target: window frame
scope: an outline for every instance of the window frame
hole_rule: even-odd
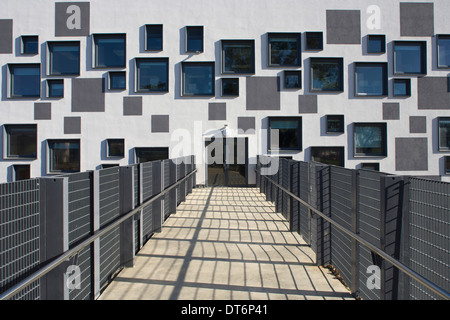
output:
[[[181,67],[181,95],[184,97],[210,97],[215,96],[215,62],[211,61],[183,61]],[[211,88],[212,92],[204,94],[192,94],[186,93],[186,78],[185,67],[189,65],[207,66],[212,69],[210,70],[212,71]]]
[[[311,149],[310,158],[311,161],[321,163],[326,165],[330,165],[342,167],[345,167],[345,147],[341,146],[313,146],[309,149]],[[337,152],[338,154],[339,159],[337,159],[338,163],[336,164],[325,162],[320,162],[314,159],[315,152],[318,151],[326,151],[324,150],[329,150]]]
[[[385,62],[355,62],[354,65],[354,96],[357,97],[387,97],[389,93],[388,90],[388,64]],[[382,92],[381,94],[377,94],[359,93],[358,90],[358,70],[357,72],[358,67],[364,67],[362,66],[369,67],[381,67],[382,69]]]
[[[239,74],[237,75],[243,74],[241,75],[250,74],[255,74],[255,64],[256,66],[255,57],[255,40],[251,39],[249,40],[221,40],[221,73],[224,74]],[[251,48],[252,52],[251,55],[250,70],[242,71],[238,71],[234,70],[228,71],[225,70],[225,65],[226,59],[225,54],[225,50],[224,46],[229,45],[242,45],[249,44]]]
[[[409,78],[394,78],[393,81],[393,91],[392,93],[394,97],[410,97],[411,95],[411,79]],[[398,83],[405,83],[406,87],[406,91],[404,95],[402,94],[396,94],[395,89],[395,85]]]
[[[163,24],[146,24],[144,28],[145,32],[145,41],[144,45],[145,51],[152,52],[158,52],[163,51],[164,47],[164,28]],[[156,49],[149,49],[149,29],[153,27],[156,28],[160,28],[160,34],[159,34],[161,41],[161,46]]]
[[[380,163],[378,162],[367,162],[365,163],[361,163],[361,169],[363,170],[374,171],[379,172],[380,170]]]
[[[288,90],[295,90],[302,89],[302,71],[300,70],[284,70],[283,74],[284,76],[284,88]],[[289,86],[287,81],[288,77],[287,78],[288,75],[293,76],[295,75],[297,77],[298,81],[298,85],[296,86]]]
[[[444,174],[446,175],[450,175],[450,156],[444,156]]]
[[[111,71],[109,72],[108,73],[108,90],[113,91],[121,91],[126,90],[127,86],[126,82],[127,78],[126,75],[126,71]],[[124,87],[118,87],[116,88],[112,86],[112,80],[111,75],[120,75],[118,74],[122,75],[123,74],[125,80],[124,83]]]
[[[267,38],[268,60],[267,62],[269,67],[302,67],[302,54],[301,37],[301,33],[267,33]],[[273,52],[271,44],[271,39],[281,39],[284,38],[291,38],[295,40],[297,47],[296,59],[297,63],[281,63],[277,64],[272,62]]]
[[[48,139],[47,142],[47,150],[48,150],[47,154],[48,158],[47,163],[47,174],[51,174],[72,173],[81,172],[81,143],[80,139]],[[54,149],[53,151],[52,145],[56,143],[78,143],[78,169],[76,170],[58,170],[54,169],[53,156]]]
[[[170,154],[169,151],[170,150],[169,147],[135,147],[134,149],[135,161],[137,164],[142,163],[153,161],[158,161],[165,160],[169,159]],[[141,162],[138,153],[140,151],[148,151],[165,152],[167,155],[167,159],[162,159],[145,161]]]
[[[438,124],[437,123],[438,136],[438,140],[437,138],[438,144],[438,151],[441,152],[449,152],[450,150],[450,117],[439,117],[437,118]],[[447,146],[441,146],[441,139],[443,139],[441,129],[441,121],[448,121],[449,123],[449,127],[446,140],[447,140]]]
[[[378,158],[383,157],[387,157],[387,123],[383,122],[357,122],[353,124],[353,154],[355,158],[361,158],[376,157]],[[381,152],[379,153],[361,152],[357,152],[357,148],[356,137],[357,139],[356,129],[358,126],[371,127],[380,127],[381,131]]]
[[[203,53],[204,51],[204,26],[186,26],[185,33],[185,52],[190,53]],[[201,50],[189,50],[189,31],[193,31],[191,30],[201,30],[201,38],[202,36],[201,45]]]
[[[325,120],[326,128],[325,132],[328,134],[343,134],[345,131],[345,118],[343,114],[329,114],[328,116],[327,114]],[[329,120],[340,121],[339,127],[338,129],[334,131],[330,131],[329,122],[331,121]]]
[[[322,51],[324,47],[323,42],[323,32],[321,31],[316,31],[318,32],[312,31],[307,31],[309,32],[305,32],[305,51]],[[310,47],[308,41],[310,37],[320,37],[319,44],[319,46],[317,47]]]
[[[439,46],[439,42],[442,38],[443,39],[450,41],[450,34],[438,34],[440,35],[436,35],[436,45],[437,63],[437,68],[440,69],[450,69],[450,64],[448,65],[441,65],[440,62],[440,56],[439,51],[440,53]],[[450,53],[449,54],[450,56]]]
[[[56,99],[60,99],[64,98],[64,79],[47,79],[46,82],[46,89],[47,97],[50,98]],[[51,84],[57,83],[58,82],[62,82],[63,87],[63,91],[61,96],[53,95],[51,95]]]
[[[127,37],[126,33],[96,33],[98,34],[93,34],[92,39],[92,44],[93,50],[92,59],[93,69],[122,69],[126,68],[127,54]],[[101,38],[106,39],[123,38],[124,43],[123,51],[124,55],[123,60],[123,64],[110,66],[108,65],[99,65],[98,56],[98,45],[97,41]]]
[[[21,181],[30,179],[31,177],[31,165],[29,164],[13,164],[12,167],[12,177],[13,182]],[[19,179],[18,176],[18,169],[25,169],[29,172],[27,172],[27,177],[25,178]]]
[[[7,98],[10,99],[37,99],[41,97],[41,64],[37,63],[9,63],[7,69]],[[14,70],[16,67],[21,68],[30,67],[34,67],[39,69],[39,85],[38,83],[39,90],[39,94],[35,95],[15,95],[14,92],[14,86],[15,88],[14,81],[15,76],[14,74]]]
[[[310,92],[323,93],[344,92],[344,71],[343,67],[344,63],[344,59],[341,57],[310,57]],[[339,87],[335,89],[331,89],[329,90],[321,88],[314,88],[314,63],[337,63],[338,67],[338,75]]]
[[[238,97],[239,95],[239,78],[221,78],[221,96],[224,97]],[[237,93],[235,94],[226,94],[224,91],[224,86],[227,81],[232,82],[237,82]]]
[[[303,138],[303,134],[302,117],[295,116],[291,117],[277,116],[268,117],[268,141],[267,139],[268,152],[299,151],[303,151],[303,144],[302,142]],[[276,148],[272,146],[272,132],[271,134],[272,129],[271,122],[273,121],[297,121],[298,126],[297,127],[297,146],[292,148],[284,147],[280,147]]]
[[[370,54],[382,54],[386,53],[386,36],[383,34],[369,34],[367,37],[367,53]],[[381,46],[380,51],[371,51],[370,48],[370,42],[375,40],[380,41],[381,41]]]
[[[154,58],[135,58],[135,93],[168,93],[169,91],[170,78],[169,77],[169,58],[160,57],[156,57]],[[140,80],[139,82],[140,75],[139,62],[164,62],[166,65],[166,80],[167,78],[166,88],[161,90],[149,89],[140,89]]]
[[[81,61],[81,48],[80,41],[47,41],[47,75],[50,76],[56,76],[60,77],[65,76],[79,76],[81,71],[80,63]],[[53,66],[52,68],[53,60],[53,54],[52,50],[53,46],[57,46],[55,45],[72,46],[78,46],[78,55],[77,72],[71,73],[57,73],[53,71]]]
[[[106,157],[109,158],[114,158],[116,159],[125,157],[125,139],[121,138],[112,138],[106,140]],[[121,153],[115,154],[111,154],[111,143],[117,143],[121,144]]]
[[[3,124],[3,132],[4,140],[3,142],[4,148],[3,152],[4,156],[4,160],[34,160],[38,158],[38,135],[37,124]],[[34,143],[33,147],[34,147],[33,153],[29,154],[11,154],[11,134],[10,129],[19,129],[21,128],[26,129],[30,129],[34,130]]]
[[[37,35],[22,35],[20,38],[20,49],[21,55],[26,55],[31,56],[40,54],[39,53],[39,36]],[[25,39],[31,40],[32,39],[37,41],[37,44],[36,51],[30,52],[26,52],[26,50]]]
[[[400,40],[398,41],[394,41],[393,48],[393,74],[396,75],[413,75],[422,76],[427,75],[427,45],[426,41],[406,41]],[[421,70],[419,73],[415,72],[401,72],[397,71],[397,62],[396,47],[399,46],[412,46],[415,45],[420,45],[421,52],[420,53],[421,64],[420,68]]]

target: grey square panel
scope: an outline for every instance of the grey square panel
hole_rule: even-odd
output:
[[[400,30],[401,36],[434,36],[434,3],[400,3]]]
[[[151,119],[152,131],[154,133],[168,133],[169,131],[169,115],[152,115]]]
[[[34,120],[51,120],[51,103],[35,103],[34,106]]]
[[[400,118],[400,107],[399,103],[383,103],[383,120],[399,120]]]
[[[361,44],[361,14],[359,10],[326,10],[327,36],[327,44]]]
[[[209,103],[208,112],[208,119],[211,120],[226,120],[226,103]]]
[[[318,99],[317,95],[299,95],[299,113],[317,113],[318,111]]]
[[[81,117],[65,117],[64,120],[64,134],[81,134]]]
[[[444,77],[418,77],[418,109],[435,109],[437,110],[450,109],[450,96],[448,83],[450,78]]]
[[[238,117],[238,127],[239,133],[255,134],[255,124],[256,122],[255,117]]]
[[[90,33],[90,2],[55,2],[55,36],[88,36]]]
[[[279,77],[260,77],[255,76],[251,77],[246,77],[246,110],[280,110],[280,81]]]
[[[13,20],[9,19],[0,19],[0,54],[12,54],[13,52]]]
[[[396,162],[396,171],[424,171],[428,170],[428,138],[395,138]]]
[[[104,82],[104,78],[95,78],[91,79],[83,78],[73,78],[72,81],[72,112],[105,112],[105,103]]]
[[[426,133],[427,131],[427,127],[426,123],[427,119],[426,116],[410,116],[410,133]]]
[[[141,96],[136,96],[138,97],[124,97],[123,100],[123,112],[124,116],[142,116],[143,112],[142,108],[143,104],[143,101]]]

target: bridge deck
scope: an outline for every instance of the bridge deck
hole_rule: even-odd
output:
[[[354,299],[340,281],[333,276],[328,269],[315,266],[313,251],[305,243],[298,234],[289,232],[288,224],[280,214],[274,212],[273,204],[265,201],[265,197],[255,188],[216,188],[196,188],[177,209],[177,213],[168,218],[163,227],[162,233],[156,234],[152,237],[137,255],[134,268],[124,269],[99,297],[100,300],[122,299],[145,300],[242,300],[327,299]]]

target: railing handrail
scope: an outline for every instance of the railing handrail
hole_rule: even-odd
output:
[[[346,234],[366,247],[381,257],[389,262],[403,272],[446,300],[450,300],[450,293],[445,290],[416,272],[399,261],[378,248],[358,235],[351,231],[346,228],[306,202],[288,190],[272,180],[263,175],[260,175],[268,180],[277,187],[318,215],[322,218],[336,227]]]
[[[69,259],[77,254],[96,240],[109,232],[151,204],[155,201],[163,196],[196,173],[197,169],[195,169],[184,177],[142,204],[138,207],[111,222],[103,228],[95,232],[89,237],[71,249],[68,250],[39,269],[35,272],[4,292],[0,294],[0,300],[6,300],[12,297],[29,285],[42,277]]]

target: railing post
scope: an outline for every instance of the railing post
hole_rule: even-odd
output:
[[[100,205],[99,201],[100,187],[99,188],[100,182],[99,171],[93,171],[92,180],[92,204],[93,208],[92,212],[93,216],[92,220],[93,224],[93,234],[100,229]],[[92,274],[93,288],[93,292],[94,298],[97,298],[100,294],[101,287],[100,282],[100,239],[96,239],[93,243],[93,270]]]
[[[359,219],[358,214],[359,210],[358,206],[359,202],[359,188],[358,184],[359,180],[359,171],[355,170],[352,170],[352,199],[351,206],[352,204],[351,220],[351,231],[356,234],[359,234],[359,227],[358,223]],[[356,239],[352,238],[351,243],[351,248],[352,252],[351,259],[351,282],[350,289],[352,294],[357,294],[359,289],[359,247],[358,243]]]
[[[120,224],[120,257],[121,265],[125,267],[133,267],[135,258],[135,238],[134,234],[136,220],[132,217]],[[132,167],[120,167],[119,170],[120,183],[119,187],[120,193],[120,215],[126,214],[134,209],[134,183]]]

